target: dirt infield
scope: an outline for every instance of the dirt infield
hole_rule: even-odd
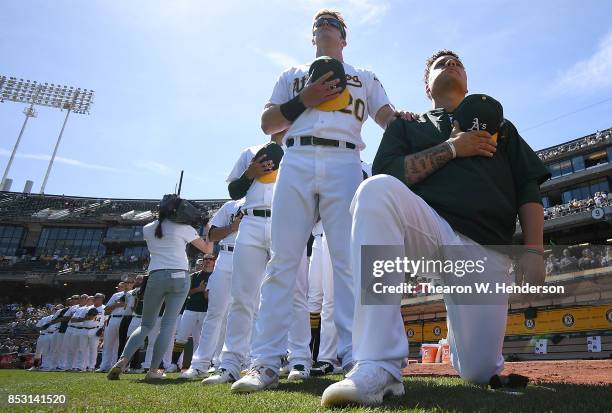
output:
[[[612,385],[612,360],[571,360],[569,361],[540,361],[518,362],[506,362],[503,374],[517,373],[529,377],[532,383],[536,384],[543,383],[554,383],[600,385]],[[402,371],[405,376],[459,376],[450,364],[432,364],[412,363]]]

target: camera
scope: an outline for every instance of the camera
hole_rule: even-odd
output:
[[[160,214],[164,214],[168,219],[176,223],[190,225],[198,227],[207,223],[207,214],[203,212],[190,202],[181,198],[175,194],[166,194],[162,199],[160,203]]]

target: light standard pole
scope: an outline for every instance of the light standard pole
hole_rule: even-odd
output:
[[[22,137],[29,118],[32,117],[36,117],[36,111],[34,110],[33,103],[28,108],[24,109],[25,120],[24,121],[21,129],[12,151],[10,158],[6,167],[1,181],[0,182],[0,188],[4,188],[4,185],[13,162],[14,158]]]

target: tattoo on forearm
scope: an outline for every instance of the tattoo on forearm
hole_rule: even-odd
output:
[[[415,154],[405,156],[404,161],[404,168],[405,180],[409,186],[413,185],[421,181],[431,174],[438,170],[453,158],[452,152],[448,144],[444,142],[443,143]]]

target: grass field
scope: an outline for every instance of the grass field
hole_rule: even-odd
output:
[[[0,370],[0,412],[23,411],[102,411],[125,412],[189,411],[218,412],[313,412],[326,410],[320,407],[320,396],[326,386],[342,377],[334,376],[309,380],[303,383],[290,383],[283,379],[277,390],[245,395],[232,395],[229,391],[229,385],[202,386],[199,381],[185,381],[173,380],[178,374],[169,374],[170,379],[153,385],[142,382],[143,375],[123,375],[120,381],[107,381],[105,374],[83,373],[56,373],[30,372],[19,370]],[[612,412],[612,386],[593,386],[558,384],[529,386],[523,394],[517,395],[496,392],[466,384],[459,378],[418,377],[405,379],[406,394],[403,398],[389,399],[382,407],[334,409],[339,412],[495,412]],[[9,394],[64,394],[67,403],[55,405],[33,404],[7,404]]]

